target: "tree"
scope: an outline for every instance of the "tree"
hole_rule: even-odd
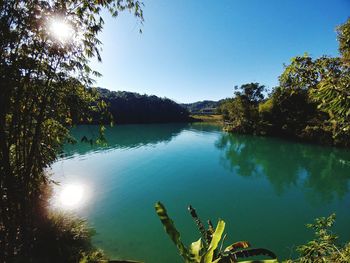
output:
[[[263,93],[266,87],[257,83],[242,84],[241,88],[235,87],[235,97],[232,99],[224,101],[220,106],[220,110],[223,115],[224,121],[231,123],[227,130],[238,131],[244,133],[251,133],[257,129],[258,117],[258,105],[264,99]]]
[[[307,55],[296,57],[292,59],[292,63],[286,67],[284,72],[280,77],[280,87],[272,94],[274,105],[272,115],[277,116],[276,124],[283,119],[287,126],[293,126],[286,129],[292,133],[314,137],[318,137],[322,133],[329,133],[333,140],[334,144],[343,144],[348,145],[349,134],[350,130],[350,70],[348,62],[350,37],[349,31],[350,18],[346,23],[338,28],[339,49],[343,57],[335,57],[335,58],[324,56],[314,59]]]
[[[86,89],[94,83],[91,77],[100,75],[88,66],[89,58],[96,57],[100,60],[100,42],[97,36],[103,27],[102,10],[108,10],[114,17],[124,10],[130,10],[142,24],[143,16],[140,2],[135,0],[104,0],[98,1],[76,0],[67,1],[17,0],[0,1],[0,91],[0,197],[0,262],[11,262],[26,257],[26,262],[31,262],[30,251],[35,242],[40,221],[45,219],[45,211],[42,204],[46,202],[43,190],[50,181],[45,169],[55,160],[57,152],[69,135],[67,127],[71,126],[74,120],[88,119],[90,111],[100,110],[105,106],[103,102],[95,103],[96,95],[91,89]]]
[[[239,89],[236,85],[235,88],[235,93],[234,93],[236,97],[240,97],[244,100],[250,104],[257,104],[262,101],[264,97],[263,93],[265,90],[265,86],[263,85],[259,85],[259,83],[251,83],[247,84],[243,84]]]
[[[100,95],[101,99],[105,101],[108,105],[108,112],[113,116],[113,120],[117,123],[155,123],[178,122],[185,122],[190,120],[188,111],[184,108],[170,99],[164,98],[160,98],[156,96],[141,95],[137,93],[122,91],[114,92],[116,91],[110,91],[106,89],[96,89]]]
[[[350,66],[350,19],[348,19],[345,23],[337,28],[338,37],[339,45],[339,50],[342,55],[342,60],[343,58],[344,63]]]
[[[350,18],[345,23],[337,28],[341,57],[332,57],[324,56],[314,59],[307,54],[303,56],[297,56],[291,59],[291,63],[285,67],[284,71],[279,78],[279,86],[274,89],[267,99],[263,100],[262,91],[255,85],[250,84],[241,86],[242,91],[235,92],[236,97],[223,103],[220,109],[225,120],[232,123],[226,129],[235,131],[249,133],[268,134],[298,138],[329,144],[350,146],[350,56]],[[256,105],[258,105],[258,115],[256,111]]]
[[[291,59],[291,64],[285,67],[284,71],[279,78],[280,85],[274,89],[269,99],[271,104],[268,113],[264,112],[264,115],[268,117],[266,120],[270,122],[274,126],[273,131],[274,133],[286,136],[296,136],[300,134],[304,128],[308,125],[310,121],[317,117],[317,105],[309,99],[309,90],[316,87],[318,83],[319,76],[312,58],[306,54],[303,56],[298,56]]]
[[[320,80],[316,88],[310,90],[310,98],[318,104],[318,109],[328,115],[329,128],[336,144],[339,143],[349,145],[350,133],[350,66],[343,61],[346,61],[346,57],[340,58],[323,58],[317,59],[315,63],[320,75]],[[350,42],[350,37],[348,41]]]
[[[339,49],[343,57],[331,57],[323,56],[314,60],[308,55],[293,57],[290,65],[286,66],[284,71],[280,77],[280,85],[275,89],[267,102],[260,106],[262,119],[270,123],[274,128],[274,133],[308,139],[317,140],[327,143],[349,145],[350,131],[350,70],[348,62],[350,37],[349,31],[350,19],[347,22],[338,28]]]

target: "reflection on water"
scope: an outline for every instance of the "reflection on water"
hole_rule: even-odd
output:
[[[163,124],[157,125],[157,129],[155,130],[153,125],[143,125],[141,130],[138,125],[117,125],[113,127],[108,127],[105,132],[105,136],[107,139],[107,147],[99,145],[91,145],[84,142],[80,142],[81,138],[85,136],[94,140],[99,137],[99,128],[95,125],[82,125],[75,129],[72,129],[71,134],[77,141],[76,145],[68,144],[64,147],[64,157],[70,157],[75,154],[82,155],[91,152],[109,149],[130,149],[150,145],[154,145],[161,142],[165,143],[171,141],[172,138],[177,136],[184,128],[188,127],[188,124],[180,123],[171,125]]]
[[[340,149],[290,142],[284,140],[273,138],[255,137],[242,135],[223,133],[216,143],[216,147],[222,151],[221,160],[223,165],[231,171],[235,171],[239,176],[265,176],[273,186],[277,193],[281,194],[291,186],[296,186],[304,188],[304,190],[310,190],[324,201],[331,201],[334,197],[343,198],[349,190],[350,170],[350,153],[344,149]]]
[[[86,184],[79,182],[66,182],[55,187],[53,197],[51,201],[53,207],[57,208],[61,210],[76,210],[82,208],[87,202],[91,197],[91,191],[90,193],[89,188]]]

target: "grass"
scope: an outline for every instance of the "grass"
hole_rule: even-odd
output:
[[[190,116],[197,121],[205,122],[216,123],[222,123],[223,121],[222,115],[216,114],[195,114]]]

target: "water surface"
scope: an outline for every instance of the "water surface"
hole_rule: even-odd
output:
[[[164,203],[182,236],[183,241],[187,244],[200,238],[196,227],[187,211],[187,205],[192,204],[204,222],[209,218],[214,222],[219,218],[226,220],[227,244],[241,240],[247,240],[255,247],[264,247],[273,250],[280,259],[290,257],[296,246],[305,242],[312,237],[312,231],[305,229],[305,224],[313,221],[315,217],[326,216],[333,212],[338,215],[334,230],[341,235],[341,240],[350,240],[350,195],[349,191],[350,169],[350,152],[346,150],[298,143],[272,138],[256,137],[224,133],[218,126],[202,124],[164,124],[162,125],[125,125],[107,129],[106,136],[109,144],[105,147],[80,143],[66,146],[62,158],[53,165],[54,178],[62,183],[56,189],[53,206],[59,209],[71,211],[86,218],[97,232],[93,242],[106,251],[111,258],[140,260],[152,263],[181,262],[175,247],[167,237],[154,211],[154,203],[159,200]],[[73,135],[78,139],[84,136],[95,139],[98,134],[96,126],[81,126],[72,130]]]

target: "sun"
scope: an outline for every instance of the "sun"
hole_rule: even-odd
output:
[[[50,21],[49,29],[50,33],[51,34],[58,40],[62,42],[62,43],[66,43],[68,41],[73,38],[74,31],[71,25],[62,19],[55,18]]]
[[[82,185],[76,184],[69,184],[65,186],[64,186],[59,196],[59,198],[60,202],[63,207],[70,208],[79,206],[83,202],[85,193],[84,188]]]
[[[92,190],[91,186],[88,182],[74,181],[70,181],[59,185],[55,186],[53,190],[54,190],[50,203],[53,208],[63,210],[79,210],[86,206],[90,201],[92,197]]]

